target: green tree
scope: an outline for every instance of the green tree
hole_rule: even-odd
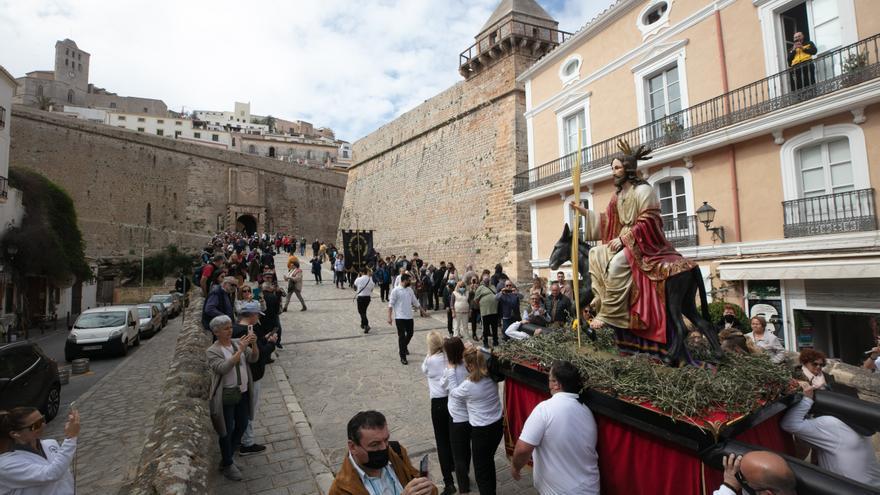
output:
[[[53,103],[51,98],[46,96],[39,96],[37,99],[37,103],[40,110],[49,110],[49,108],[52,104]]]
[[[276,120],[273,116],[269,115],[268,116],[264,118],[262,123],[268,126],[270,131],[274,132],[275,128]]]

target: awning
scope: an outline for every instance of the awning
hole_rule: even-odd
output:
[[[854,253],[838,255],[798,256],[738,259],[721,261],[717,267],[721,280],[775,280],[880,278],[880,253]]]

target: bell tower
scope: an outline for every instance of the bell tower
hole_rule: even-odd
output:
[[[514,54],[521,55],[529,59],[529,65],[570,37],[571,34],[558,30],[558,23],[534,0],[502,0],[475,38],[475,43],[461,53],[459,72],[466,80],[490,67],[502,59]]]

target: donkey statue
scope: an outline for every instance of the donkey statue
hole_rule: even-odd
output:
[[[688,332],[683,317],[687,318],[706,338],[713,353],[720,353],[720,345],[716,331],[710,321],[706,291],[699,267],[670,277],[665,281],[665,300],[667,323],[667,335],[666,354],[661,358],[669,365],[676,366],[683,364],[695,364],[685,345]],[[582,280],[579,298],[582,309],[592,301],[589,267],[589,244],[582,242],[578,246],[578,270]],[[572,232],[566,223],[561,237],[556,243],[549,258],[550,269],[556,270],[565,262],[571,259]],[[699,289],[702,314],[697,310],[695,298]],[[618,331],[629,332],[629,329],[614,329]]]

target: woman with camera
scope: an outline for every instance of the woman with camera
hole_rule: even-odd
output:
[[[19,407],[6,411],[0,411],[0,488],[11,490],[13,493],[38,494],[75,493],[75,482],[70,467],[75,454],[80,427],[79,414],[75,409],[70,412],[64,428],[65,439],[60,446],[55,439],[42,439],[45,422],[44,416],[34,407]]]

